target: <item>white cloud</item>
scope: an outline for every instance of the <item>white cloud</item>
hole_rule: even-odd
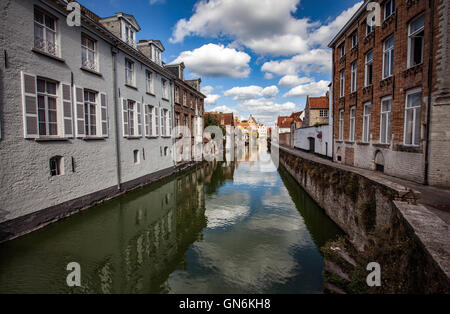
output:
[[[289,115],[295,110],[296,106],[293,102],[277,103],[273,99],[261,98],[252,99],[246,100],[241,103],[237,105],[237,109],[241,112],[247,112],[251,113],[257,120],[267,125],[272,125],[277,116],[282,115]]]
[[[161,3],[161,4],[166,2],[164,1],[166,0],[151,0],[149,1],[150,5]]]
[[[279,82],[278,85],[283,86],[294,86],[311,82],[314,80],[308,77],[299,77],[296,75],[287,75],[283,77],[282,77]]]
[[[201,88],[201,92],[206,96],[207,96],[204,101],[204,102],[206,106],[210,106],[215,105],[220,97],[220,95],[216,94],[212,94],[212,93],[214,89],[212,86],[205,86]]]
[[[218,45],[210,43],[202,46],[191,51],[184,51],[171,63],[177,63],[184,62],[187,68],[195,75],[215,77],[226,76],[224,77],[240,78],[247,77],[250,73],[250,68],[249,63],[251,58],[247,53],[239,51],[235,49],[225,47],[222,45]]]
[[[265,79],[269,80],[274,78],[274,75],[272,73],[266,72],[264,76]]]
[[[234,96],[233,99],[236,100],[245,100],[254,98],[259,97],[266,97],[271,98],[277,95],[279,91],[277,87],[273,85],[265,88],[259,86],[251,85],[253,86],[239,87],[235,87],[231,89],[224,92],[224,96]]]
[[[290,75],[298,75],[299,72],[308,73],[308,74],[313,72],[320,73],[326,73],[330,72],[331,68],[331,52],[327,49],[313,49],[309,51],[295,56],[291,58],[277,61],[271,61],[264,63],[261,69],[264,72],[268,72],[277,75],[281,76]]]
[[[243,45],[258,53],[272,55],[290,55],[307,50],[308,28],[315,27],[316,23],[311,23],[306,19],[298,19],[293,16],[297,9],[300,0],[265,1],[257,0],[201,0],[194,6],[194,14],[188,19],[181,19],[176,24],[170,41],[174,43],[183,41],[185,37],[194,35],[206,37],[216,37],[225,36],[235,40],[239,44]]]
[[[213,112],[218,112],[229,113],[233,113],[238,114],[238,111],[236,109],[228,107],[229,106],[224,105],[222,106],[218,106],[208,111]]]
[[[325,93],[329,90],[328,86],[330,82],[322,80],[318,82],[313,82],[308,84],[300,85],[296,87],[293,88],[285,94],[284,93],[283,97],[301,97],[309,95],[310,96],[320,96],[325,95]]]

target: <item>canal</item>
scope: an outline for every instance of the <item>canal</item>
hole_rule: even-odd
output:
[[[246,152],[244,161],[211,162],[112,200],[20,238],[0,245],[0,293],[294,293],[321,293],[323,262],[319,248],[340,234],[339,229],[283,169],[272,172],[261,172],[261,163],[271,158],[263,145]],[[66,267],[72,261],[81,265],[81,287],[67,287],[66,280],[68,273]]]

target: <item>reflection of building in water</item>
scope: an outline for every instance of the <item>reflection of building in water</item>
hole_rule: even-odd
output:
[[[201,237],[201,231],[206,226],[203,175],[203,169],[197,169],[152,191],[144,190],[125,196],[113,204],[114,208],[102,212],[101,226],[89,222],[97,220],[87,220],[88,225],[82,227],[91,240],[100,245],[82,245],[83,249],[96,247],[88,252],[80,252],[79,261],[88,261],[83,263],[83,292],[122,293],[151,293],[168,292],[169,288],[165,284],[169,276],[182,262],[189,245]],[[116,215],[111,215],[111,210],[116,210]],[[116,251],[121,253],[114,255]]]

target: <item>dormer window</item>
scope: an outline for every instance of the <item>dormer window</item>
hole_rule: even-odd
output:
[[[135,33],[132,28],[128,25],[125,25],[125,40],[129,45],[134,46],[136,45],[135,34]]]
[[[158,48],[153,45],[152,46],[152,61],[158,64],[159,65],[161,65],[161,52]]]

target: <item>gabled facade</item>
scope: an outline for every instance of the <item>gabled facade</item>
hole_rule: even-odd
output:
[[[329,98],[328,93],[326,96],[320,97],[310,97],[308,96],[306,101],[304,113],[304,117],[302,127],[309,127],[313,126],[318,125],[328,124],[329,120]]]

